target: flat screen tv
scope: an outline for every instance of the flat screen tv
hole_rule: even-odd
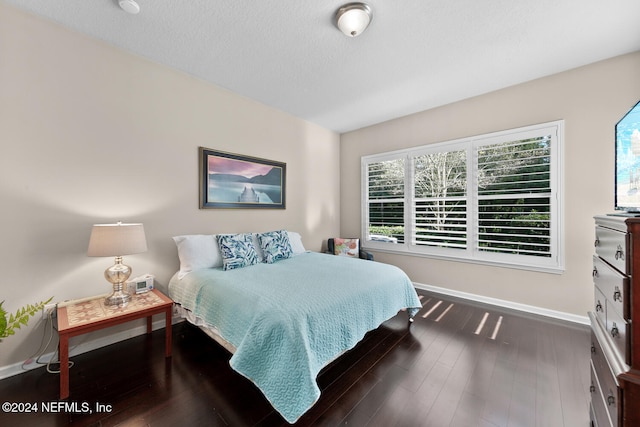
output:
[[[640,214],[640,101],[622,117],[615,127],[615,209],[622,212]]]

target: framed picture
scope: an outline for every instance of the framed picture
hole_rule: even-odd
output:
[[[223,152],[199,147],[200,191],[200,208],[262,208],[285,209],[286,181],[286,163]]]

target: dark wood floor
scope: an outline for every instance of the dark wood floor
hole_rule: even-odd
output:
[[[409,330],[403,312],[369,334],[359,345],[322,371],[318,379],[323,394],[316,405],[300,419],[297,425],[414,426],[588,426],[590,337],[587,327],[566,325],[439,297],[421,292],[424,307]],[[30,414],[0,413],[0,426],[263,426],[287,425],[252,384],[228,367],[229,354],[199,330],[185,323],[174,326],[173,358],[165,360],[163,331],[131,339],[75,357],[75,366],[70,370],[71,402],[77,404],[80,412],[89,407],[93,414],[71,413],[62,408],[60,413],[43,413],[41,407],[49,402],[58,402],[58,377],[39,369],[0,381],[0,402],[35,403],[40,412]],[[96,404],[109,405],[102,412],[96,413]]]

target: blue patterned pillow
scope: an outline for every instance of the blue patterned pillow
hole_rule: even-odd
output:
[[[216,235],[217,239],[223,259],[223,270],[228,270],[245,267],[256,264],[259,262],[257,254],[252,241],[252,234],[237,234],[235,235]]]
[[[279,260],[289,258],[293,255],[293,252],[287,232],[284,229],[279,231],[274,231],[258,234],[260,245],[264,255],[264,259],[266,263],[273,263]]]

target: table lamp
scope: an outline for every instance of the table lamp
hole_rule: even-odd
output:
[[[132,269],[122,263],[122,256],[139,253],[147,251],[147,247],[143,224],[124,224],[119,222],[115,224],[95,224],[92,229],[88,250],[88,256],[95,257],[115,256],[115,264],[105,270],[104,276],[113,286],[113,292],[105,300],[105,306],[125,306],[131,298],[125,286],[125,282],[130,277]]]

